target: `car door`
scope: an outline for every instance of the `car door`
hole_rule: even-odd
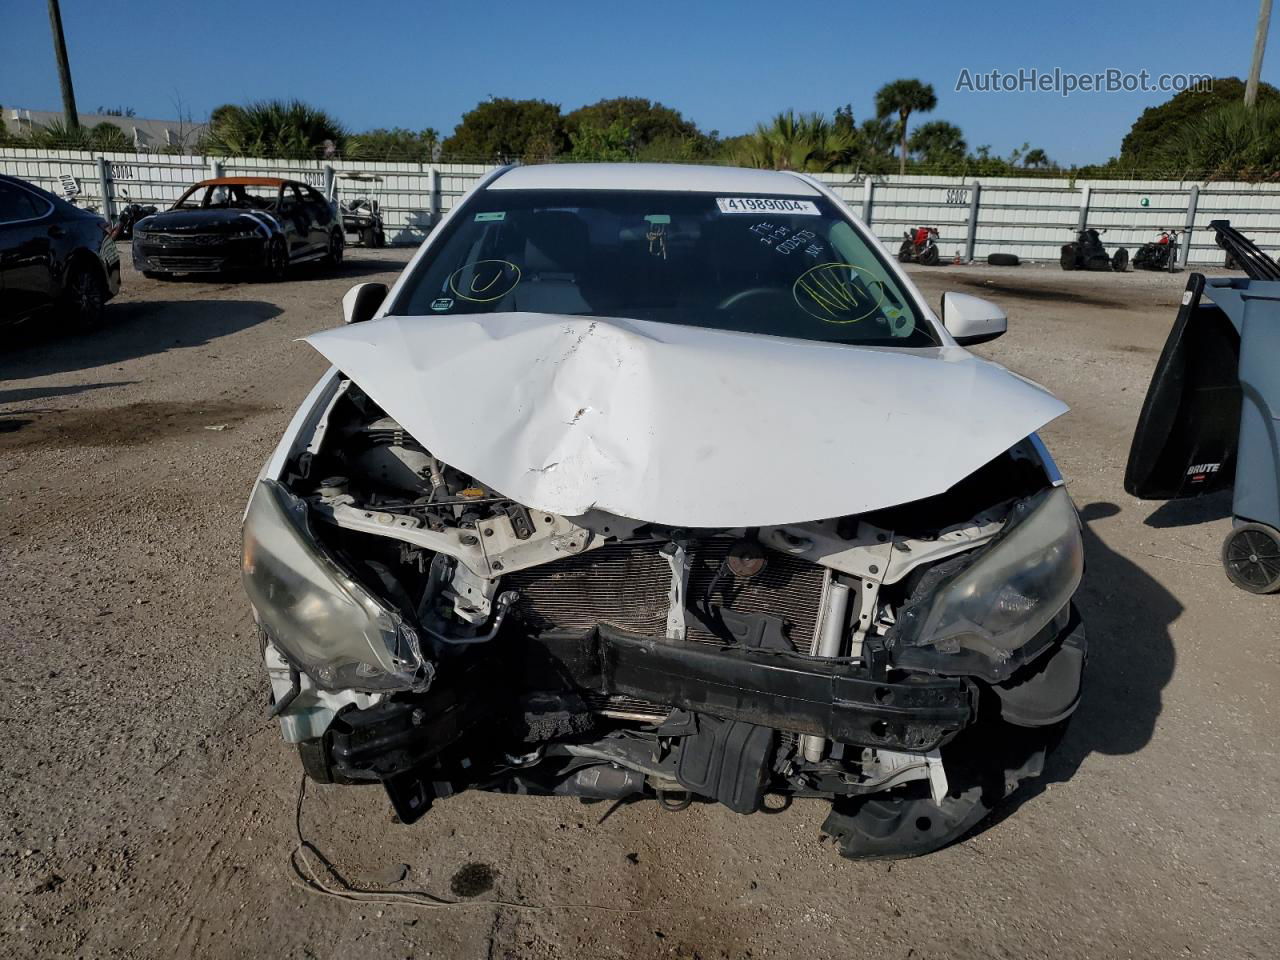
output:
[[[308,186],[302,186],[302,192],[310,214],[311,234],[311,240],[314,250],[318,252],[328,250],[329,238],[334,220],[333,211],[328,201],[316,190]]]
[[[51,304],[55,294],[53,274],[53,238],[66,228],[57,225],[52,216],[53,207],[48,201],[10,182],[0,181],[0,288],[3,294],[0,322],[18,321]]]
[[[313,244],[311,234],[311,219],[310,214],[296,185],[288,182],[281,187],[279,210],[281,224],[285,228],[291,261],[295,261],[313,252]]]

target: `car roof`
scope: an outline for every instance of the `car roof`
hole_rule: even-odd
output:
[[[822,195],[820,191],[804,179],[790,172],[715,166],[643,163],[602,163],[598,164],[553,163],[512,167],[487,185],[487,190],[591,190],[689,192],[815,197]]]
[[[274,186],[278,187],[284,184],[298,182],[272,177],[232,176],[207,179],[199,182],[193,186],[199,187],[215,185]]]

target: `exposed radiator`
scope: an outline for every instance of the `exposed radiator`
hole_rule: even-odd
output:
[[[779,617],[784,621],[788,637],[797,651],[810,653],[822,592],[824,568],[809,561],[768,550],[765,569],[748,580],[739,580],[727,573],[717,581],[709,599],[712,607],[721,606],[740,613],[761,613]],[[729,538],[714,538],[699,543],[692,557],[688,593],[690,606],[699,607],[734,541]],[[716,637],[690,618],[688,638],[715,642]]]
[[[533,629],[586,631],[599,624],[646,635],[665,635],[671,580],[670,567],[655,543],[638,544],[610,544],[582,554],[507,575],[501,586],[517,590],[522,595],[516,610]],[[810,650],[822,591],[823,569],[814,563],[769,551],[765,570],[744,582],[727,574],[717,582],[710,598],[712,606],[723,606],[741,613],[765,613],[782,618],[793,646],[806,653]],[[688,596],[691,606],[700,605],[733,541],[729,538],[714,538],[697,542],[691,549]],[[688,639],[718,643],[717,637],[689,617]]]

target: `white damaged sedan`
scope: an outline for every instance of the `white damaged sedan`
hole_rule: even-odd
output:
[[[433,232],[393,288],[361,283],[344,298],[347,325],[307,339],[333,365],[301,407],[254,488],[244,520],[243,579],[261,634],[275,717],[315,781],[382,783],[402,823],[462,789],[617,800],[652,798],[671,811],[709,800],[746,814],[799,795],[831,801],[824,828],[851,858],[925,854],[963,835],[1041,766],[1078,702],[1086,653],[1084,630],[1071,602],[1084,571],[1080,522],[1037,430],[1067,409],[1045,390],[963,349],[1005,332],[1004,314],[973,296],[945,294],[939,319],[879,242],[821,182],[795,173],[665,165],[552,165],[502,168],[480,182]]]

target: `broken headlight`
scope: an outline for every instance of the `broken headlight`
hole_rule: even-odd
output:
[[[1064,615],[1083,574],[1083,545],[1078,517],[1065,487],[1057,486],[1013,506],[1004,534],[963,569],[943,578],[926,597],[903,608],[896,631],[892,657],[897,666],[946,674],[972,674],[997,683],[1040,654],[1056,637],[1059,614]]]
[[[424,688],[431,676],[430,665],[423,662],[415,630],[396,612],[377,599],[327,553],[310,531],[305,504],[274,481],[261,481],[250,500],[243,527],[243,583],[263,629],[285,656],[321,687],[377,691]]]

